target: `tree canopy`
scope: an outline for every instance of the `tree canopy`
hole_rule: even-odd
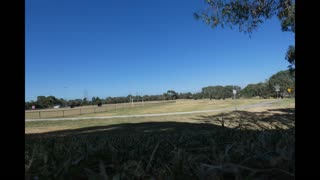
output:
[[[285,32],[290,32],[295,33],[295,0],[205,0],[206,4],[206,8],[194,13],[194,17],[197,19],[201,19],[207,24],[214,28],[220,25],[222,28],[227,27],[231,28],[238,27],[240,32],[249,33],[249,36],[253,31],[257,30],[260,25],[268,19],[270,19],[274,16],[277,16],[280,21],[281,25],[281,30]],[[290,63],[289,68],[293,73],[295,69],[295,45],[290,45],[286,55],[286,60]]]
[[[275,86],[278,85],[280,86],[280,95],[283,96],[288,96],[288,88],[292,89],[292,90],[291,94],[294,95],[295,91],[295,79],[291,74],[289,70],[284,70],[286,71],[281,71],[273,75],[267,80],[265,82],[261,82],[256,84],[250,84],[245,87],[241,92],[243,97],[254,97],[258,96],[263,98],[272,97],[276,97],[277,95],[276,96]]]

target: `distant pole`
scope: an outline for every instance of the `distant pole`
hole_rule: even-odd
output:
[[[234,93],[234,101],[235,111],[236,109],[236,95]]]
[[[65,95],[65,101],[64,106],[67,107],[67,96]],[[68,87],[66,86],[64,86],[65,90],[65,94],[66,93]]]
[[[277,100],[279,100],[278,97],[278,93],[280,90],[280,86],[279,85],[275,85],[274,87],[277,94]]]
[[[142,103],[144,107],[143,95],[142,98]]]

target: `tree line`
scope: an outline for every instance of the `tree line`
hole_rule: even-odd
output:
[[[279,97],[289,97],[287,96],[294,97],[295,95],[295,77],[294,79],[295,74],[296,73],[289,70],[284,70],[286,71],[281,71],[273,75],[268,79],[264,82],[260,82],[255,84],[251,84],[247,85],[243,90],[242,88],[241,95],[243,97],[255,97],[257,96],[263,98],[267,98],[272,97],[274,98],[278,96]],[[275,90],[275,86],[277,85],[281,86],[280,87],[280,91],[277,93]],[[289,94],[288,89],[292,89],[290,93]]]
[[[239,86],[235,85],[219,86],[221,85],[203,87],[200,92],[193,93],[189,92],[183,93],[178,93],[173,90],[169,90],[162,94],[158,95],[154,95],[134,96],[129,94],[128,96],[110,97],[105,98],[94,97],[90,100],[86,98],[80,99],[66,100],[62,98],[57,98],[53,96],[38,96],[36,101],[25,102],[25,109],[32,109],[32,106],[34,106],[38,109],[51,108],[56,105],[60,105],[62,107],[70,107],[90,105],[96,105],[100,106],[104,104],[127,103],[133,101],[133,102],[152,101],[172,100],[179,99],[213,99],[217,100],[229,98],[234,98],[233,90],[237,91],[236,98],[244,97],[245,98],[257,97],[262,98],[274,98],[278,96],[275,90],[275,85],[280,85],[280,91],[278,95],[280,97],[294,96],[295,79],[293,75],[288,70],[284,70],[286,71],[281,71],[271,76],[268,80],[254,84],[249,84],[243,89]],[[292,92],[289,95],[288,88],[292,88]]]

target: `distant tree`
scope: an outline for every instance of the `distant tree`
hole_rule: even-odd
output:
[[[45,96],[37,96],[37,101],[36,101],[38,108],[44,108],[48,107],[47,104],[48,104]]]
[[[224,87],[224,90],[225,94],[224,98],[232,98],[233,96],[233,86],[232,85],[228,85]]]
[[[276,95],[275,88],[275,85],[279,85],[280,87],[280,92],[285,93],[286,93],[288,88],[294,89],[292,93],[294,93],[295,85],[295,78],[291,75],[290,70],[284,70],[286,71],[281,71],[271,76],[269,79],[268,85],[270,90],[273,94],[274,98]]]
[[[126,99],[126,103],[127,102],[131,103],[133,100],[132,101],[133,97],[131,94],[129,94]]]
[[[178,98],[176,99],[192,99],[192,93],[190,92],[186,93],[180,93],[178,94]]]
[[[96,101],[96,97],[93,96],[92,98],[91,105],[94,105]]]
[[[102,104],[102,102],[100,98],[98,97],[97,96],[95,103],[96,105],[101,106]]]
[[[161,100],[169,100],[171,98],[169,94],[167,93],[163,93],[162,96],[163,99]]]
[[[25,102],[25,110],[31,109],[32,107],[31,103],[27,102]]]
[[[295,82],[295,78],[291,74],[290,70],[286,70],[284,71],[280,71],[277,73],[273,75],[267,80],[265,82],[261,82],[256,84],[250,84],[245,87],[241,92],[242,96],[247,97],[253,97],[258,96],[261,98],[276,97],[275,85],[279,85],[280,87],[280,92],[283,93],[287,93],[287,89],[290,88],[294,91],[291,93],[294,93]]]
[[[100,98],[98,97],[92,97],[92,105],[98,105],[99,103],[102,104],[102,102]]]
[[[294,78],[295,76],[295,46],[291,46],[293,45],[289,46],[288,50],[287,51],[286,57],[285,57],[288,62],[290,63],[289,67],[290,73]]]
[[[109,104],[116,103],[114,102],[112,97],[107,97],[105,100],[106,104]]]
[[[203,97],[203,93],[199,92],[194,94],[193,95],[193,99],[197,100],[198,99],[202,99]]]
[[[61,106],[66,106],[67,104],[66,100],[65,100],[62,98],[60,98],[59,101]]]
[[[168,89],[167,94],[170,98],[172,100],[174,100],[178,98],[178,94],[173,90],[169,90]]]
[[[82,105],[88,105],[88,101],[87,98],[83,98],[81,106]]]
[[[144,95],[143,98],[144,101],[149,101],[149,96],[148,95]]]
[[[262,83],[264,82],[259,82],[261,83],[256,84],[255,89],[256,87],[256,96],[259,96],[261,98],[265,98],[270,97],[270,89],[268,89],[268,82]]]
[[[281,23],[281,27],[282,31],[286,32],[287,31],[295,33],[295,0],[227,0],[206,0],[206,8],[197,13],[194,13],[194,17],[197,19],[202,19],[206,24],[211,25],[212,28],[216,28],[219,24],[223,29],[226,25],[231,28],[235,26],[238,27],[240,32],[248,33],[251,34],[255,30],[265,21],[271,18],[276,15]],[[286,55],[286,60],[290,63],[289,68],[293,73],[295,69],[295,50],[294,45],[288,47],[289,48]]]
[[[233,91],[234,87],[237,91],[240,91],[241,88],[238,86],[233,86],[229,85],[227,86],[223,86],[217,85],[219,86],[210,86],[202,88],[202,92],[203,98],[218,99],[222,99],[229,98],[233,97]]]
[[[242,96],[249,98],[252,97],[258,96],[257,87],[256,89],[256,84],[248,84],[241,92]]]

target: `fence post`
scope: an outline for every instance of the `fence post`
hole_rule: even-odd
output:
[[[96,108],[94,108],[94,113],[96,113]]]
[[[80,109],[80,116],[81,114],[81,107]]]
[[[64,116],[64,110],[62,110],[63,114],[63,118]]]
[[[41,119],[41,112],[39,110],[39,119]]]

